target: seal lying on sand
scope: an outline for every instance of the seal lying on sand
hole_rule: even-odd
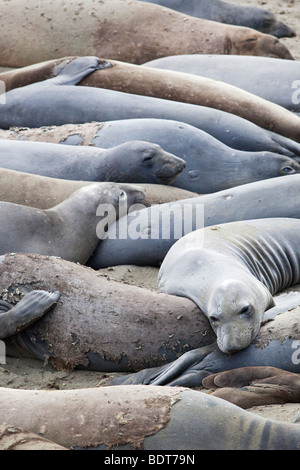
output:
[[[227,354],[246,348],[256,336],[260,328],[264,312],[274,306],[273,295],[300,282],[300,220],[285,218],[268,218],[235,222],[208,227],[193,232],[183,237],[174,244],[165,257],[160,269],[158,279],[158,290],[165,293],[187,297],[194,301],[208,318],[212,327],[216,334],[219,348]]]
[[[104,0],[100,3],[87,0],[83,3],[77,0],[62,7],[60,0],[53,0],[51,4],[41,3],[36,0],[28,0],[26,6],[22,0],[13,0],[2,5],[0,26],[4,39],[0,43],[0,65],[11,67],[20,67],[43,61],[71,55],[95,55],[139,64],[156,58],[174,54],[199,53],[215,53],[270,56],[291,59],[292,55],[283,43],[273,37],[248,28],[223,24],[187,16],[173,10],[156,5],[126,0]],[[35,24],[34,32],[30,25]]]
[[[288,123],[291,118],[287,112],[274,104],[244,90],[243,85],[239,88],[209,77],[206,71],[206,76],[183,73],[188,70],[176,71],[153,68],[105,59],[99,59],[99,68],[79,82],[80,86],[103,88],[128,93],[193,104],[220,110],[237,115],[267,129],[271,129],[282,134],[281,127],[286,119]],[[12,72],[0,75],[0,80],[4,81],[7,91],[13,86],[18,87],[49,79],[62,74],[64,69],[71,62],[80,59],[75,57],[71,57],[39,64],[16,70]],[[290,76],[285,87],[281,85],[282,93],[287,94],[287,99],[292,101],[291,87],[293,83]],[[256,83],[257,79],[251,81],[251,73],[247,81]],[[270,87],[276,96],[274,87]],[[288,61],[293,64],[296,61]],[[264,82],[263,88],[267,88]],[[270,74],[267,80],[270,81]],[[272,84],[274,79],[272,74]]]
[[[107,236],[97,247],[87,264],[96,269],[116,265],[130,264],[144,266],[159,266],[169,250],[179,238],[196,229],[205,226],[242,220],[275,217],[291,217],[300,218],[300,175],[290,175],[283,178],[276,178],[248,184],[196,198],[145,208],[120,219],[111,225],[107,232]]]
[[[125,214],[130,206],[143,200],[144,194],[140,187],[131,185],[125,190],[126,184],[121,188],[115,183],[100,184],[96,183],[78,190],[60,204],[48,210],[42,210],[30,207],[3,202],[0,202],[1,227],[0,232],[0,254],[11,252],[39,253],[62,257],[77,262],[84,263],[88,260],[98,243],[101,236],[100,230],[96,230],[103,214],[99,210],[99,206],[111,210],[110,217],[114,220],[121,214]],[[106,224],[110,222],[106,219]]]
[[[254,415],[228,402],[201,392],[183,388],[134,386],[128,387],[120,386],[72,390],[21,390],[4,388],[0,389],[0,420],[6,425],[22,426],[37,434],[42,433],[43,437],[53,441],[69,449],[130,450],[193,450],[197,449],[210,450],[251,450],[262,450],[299,449],[300,427],[295,424],[269,420]]]
[[[195,387],[200,387],[207,376],[207,386],[211,385],[210,375],[225,371],[230,371],[229,376],[234,374],[234,370],[241,368],[274,367],[286,371],[299,374],[299,345],[300,337],[299,321],[300,307],[290,310],[291,303],[287,310],[279,314],[274,313],[274,318],[263,324],[255,340],[245,349],[230,355],[223,353],[218,347],[216,343],[190,351],[184,354],[177,360],[167,365],[151,369],[146,369],[131,375],[118,377],[112,381],[111,385],[127,384],[164,385]],[[289,293],[285,302],[294,302]],[[295,295],[295,306],[299,301],[298,291]],[[280,303],[280,296],[274,299]]]
[[[72,180],[80,180],[104,182],[148,183],[171,184],[184,169],[186,164],[183,160],[166,152],[156,144],[149,143],[142,141],[131,141],[109,149],[98,149],[93,147],[79,146],[74,147],[42,142],[26,142],[6,140],[0,140],[0,167],[44,176]],[[287,167],[289,159],[276,155],[275,160],[283,159]]]
[[[249,27],[265,33],[273,35],[279,38],[284,37],[290,37],[295,36],[295,32],[288,26],[282,22],[278,21],[273,13],[264,9],[255,7],[235,4],[218,0],[210,0],[209,3],[205,0],[176,0],[142,0],[144,1],[164,6],[189,15],[218,22]]]
[[[43,361],[49,361],[56,369],[72,369],[76,367],[83,367],[100,371],[135,371],[143,368],[161,365],[173,360],[188,350],[209,344],[216,340],[206,318],[192,301],[121,283],[108,278],[87,267],[58,258],[38,255],[11,254],[0,258],[0,296],[8,301],[7,312],[26,293],[37,289],[60,292],[60,298],[55,308],[42,318],[15,336],[9,341],[5,340],[7,355],[25,356],[29,354]]]
[[[83,79],[102,66],[97,57],[82,57],[68,64],[53,78],[9,91],[5,96],[6,100],[0,118],[0,127],[4,129],[16,126],[38,127],[48,125],[55,125],[135,118],[155,118],[174,119],[188,123],[197,127],[201,127],[202,115],[202,106],[174,101],[105,89],[90,87],[74,87]],[[268,129],[300,142],[299,117],[285,109],[244,92],[239,92],[246,95],[246,100],[242,99],[240,105],[236,109],[241,110],[241,106],[246,109],[254,107],[257,101],[262,100],[258,107],[265,111],[261,114],[259,109],[253,113],[253,121]],[[221,87],[217,84],[218,91],[222,94]],[[229,100],[225,100],[227,109]],[[232,96],[235,100],[234,90]],[[249,111],[246,116],[250,118]]]

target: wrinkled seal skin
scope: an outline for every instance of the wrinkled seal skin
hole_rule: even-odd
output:
[[[3,168],[50,177],[72,180],[80,180],[104,182],[145,183],[171,184],[186,166],[184,161],[166,152],[156,144],[139,141],[128,142],[110,149],[99,149],[92,147],[72,147],[42,142],[25,142],[5,140],[0,140],[0,166]]]
[[[96,229],[101,219],[96,213],[100,205],[107,204],[114,208],[113,221],[120,213],[125,213],[132,204],[142,202],[145,193],[137,186],[128,186],[124,192],[125,184],[121,188],[115,183],[96,183],[79,189],[68,198],[58,205],[48,210],[42,210],[31,207],[4,202],[0,202],[1,225],[0,232],[0,255],[10,252],[16,252],[39,253],[47,255],[60,256],[71,261],[84,263],[88,260],[99,241],[100,233],[96,234]],[[106,218],[108,225],[110,219]]]
[[[135,374],[118,377],[112,381],[111,385],[127,384],[162,385],[198,387],[206,380],[210,381],[210,375],[226,371],[233,371],[241,368],[274,367],[286,371],[299,374],[300,370],[298,361],[299,355],[299,342],[300,338],[299,329],[299,319],[300,307],[285,311],[263,325],[254,341],[245,349],[230,355],[224,353],[214,344],[188,352],[172,363],[161,367],[141,371]]]
[[[139,136],[145,140],[153,142],[158,136],[160,140],[164,136],[164,142],[170,142],[167,135],[171,134],[173,139],[180,137],[188,149],[191,132],[187,133],[185,129],[194,130],[195,135],[199,134],[196,127],[181,122],[164,119],[147,119],[139,118],[110,121],[102,123],[96,122],[91,122],[83,124],[68,124],[60,126],[52,126],[37,128],[24,128],[14,127],[7,130],[0,130],[0,138],[12,140],[26,140],[43,142],[58,143],[69,145],[93,145],[108,148],[115,146]],[[202,108],[209,112],[203,116],[203,121],[198,128],[211,135],[228,146],[238,150],[254,152],[261,151],[268,151],[296,158],[300,157],[300,144],[292,140],[261,128],[250,122],[233,115],[209,108]],[[215,118],[221,122],[222,126],[215,126],[213,116],[216,112]],[[224,132],[225,127],[229,132]],[[211,119],[209,116],[212,112]]]
[[[86,181],[78,181],[50,178],[17,171],[0,168],[0,201],[10,202],[11,203],[43,209],[49,209],[59,204],[69,197],[76,191],[84,186],[88,186],[95,183]],[[177,188],[176,187],[156,184],[147,184],[139,183],[139,186],[145,194],[145,199],[142,201],[143,205],[148,206],[189,198],[198,197],[199,194]],[[126,191],[130,188],[131,184],[123,184],[119,183],[118,186]]]
[[[47,80],[11,90],[6,95],[6,103],[2,105],[2,112],[0,118],[0,128],[7,129],[14,126],[39,127],[43,126],[82,123],[94,121],[106,121],[119,119],[146,118],[174,119],[201,128],[206,116],[216,117],[221,111],[225,112],[229,111],[237,114],[267,129],[299,142],[300,138],[299,124],[300,118],[291,112],[274,104],[225,84],[221,85],[204,78],[204,85],[200,87],[197,101],[204,105],[186,103],[132,93],[88,86],[84,87],[74,87],[93,72],[103,68],[103,64],[95,57],[82,57],[72,61],[63,67],[59,69],[56,76]],[[201,91],[202,87],[208,90],[215,89],[214,93]],[[135,81],[131,89],[137,92]],[[224,98],[222,88],[226,88]],[[209,100],[206,96],[213,96]],[[153,73],[151,68],[149,74]]]
[[[259,31],[273,35],[279,38],[284,37],[291,37],[295,36],[295,32],[288,26],[282,22],[277,21],[276,17],[272,12],[259,8],[235,4],[218,0],[211,0],[208,2],[204,0],[142,0],[146,2],[156,4],[170,8],[182,13],[201,18],[218,22],[249,27]]]
[[[174,71],[157,69],[104,59],[99,59],[99,68],[82,80],[79,84],[90,87],[103,88],[128,93],[159,98],[214,108],[237,115],[267,129],[271,129],[281,134],[285,134],[290,126],[290,121],[295,119],[290,113],[274,104],[228,84],[209,78]],[[38,64],[37,65],[16,71],[12,73],[0,75],[0,79],[8,84],[7,92],[13,81],[17,85],[18,75],[22,84],[32,71],[33,80],[37,80]],[[47,79],[52,78],[57,74],[61,74],[63,70],[72,60],[71,58],[62,58],[60,65],[50,60]],[[41,63],[40,80],[45,71],[45,63]],[[292,87],[288,89],[290,98]],[[79,59],[74,56],[73,60]]]
[[[53,291],[60,291],[60,298],[55,308],[42,318],[12,338],[10,342],[6,341],[7,355],[30,355],[43,361],[48,360],[56,369],[71,369],[82,367],[100,371],[133,371],[164,364],[175,359],[189,349],[204,346],[215,341],[215,336],[210,327],[207,319],[193,302],[153,291],[124,284],[103,277],[90,268],[54,257],[47,257],[39,255],[15,254],[3,256],[0,266],[0,293],[6,297],[8,290],[10,304],[14,298],[17,288],[22,294],[39,289]]]
[[[44,5],[35,0],[28,0],[26,6],[22,0],[12,0],[2,5],[0,25],[4,39],[0,43],[0,65],[10,67],[20,67],[43,61],[71,55],[95,55],[138,64],[160,57],[173,54],[198,53],[215,53],[270,56],[288,59],[293,58],[287,48],[277,39],[249,28],[222,24],[187,16],[170,9],[156,5],[126,0],[105,0],[100,3],[87,0],[83,3],[77,0],[62,7],[60,0],[54,0]]]
[[[252,183],[216,193],[186,200],[178,201],[174,204],[165,204],[150,208],[146,208],[134,214],[129,214],[127,218],[122,218],[108,230],[108,237],[100,243],[87,264],[95,268],[126,264],[133,264],[143,266],[159,266],[169,250],[180,236],[202,227],[202,219],[197,219],[197,213],[204,204],[204,226],[250,219],[273,217],[291,217],[300,218],[299,204],[300,192],[300,175],[291,175],[283,178],[278,178]],[[139,232],[141,236],[134,240],[128,236],[121,239],[120,234],[128,234],[131,225],[139,222]],[[170,232],[167,237],[162,235],[164,226],[160,214],[167,214],[165,220],[170,220]],[[185,225],[181,233],[175,234],[175,220],[184,220]],[[112,239],[112,234],[116,235],[116,239]]]
[[[257,335],[263,319],[264,312],[274,306],[273,295],[300,282],[300,220],[289,218],[268,218],[235,222],[205,228],[193,232],[178,240],[169,251],[163,261],[158,276],[158,290],[170,294],[186,297],[194,301],[208,318],[217,336],[217,344],[222,351],[229,354],[247,347]]]
[[[183,388],[134,386],[128,387],[111,387],[73,390],[44,391],[18,390],[4,388],[0,389],[0,419],[6,425],[11,423],[18,426],[26,425],[30,432],[42,433],[44,438],[51,440],[66,448],[81,449],[118,450],[122,449],[133,450],[237,450],[268,450],[299,449],[300,435],[300,427],[290,423],[283,423],[259,417],[216,397],[211,397],[204,393]],[[83,421],[89,426],[82,426]]]
[[[145,64],[148,68],[152,67],[162,70],[176,71],[222,81],[277,104],[296,113],[300,113],[300,106],[297,99],[292,98],[299,98],[299,94],[293,86],[294,82],[299,79],[300,65],[298,61],[284,61],[274,58],[242,56],[212,55],[195,55],[168,56]]]

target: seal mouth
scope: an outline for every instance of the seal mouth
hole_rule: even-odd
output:
[[[156,174],[157,178],[163,183],[161,184],[170,184],[175,181],[178,176],[182,173],[186,166],[186,162],[183,161],[182,163],[177,163],[176,165],[168,163],[158,170]]]

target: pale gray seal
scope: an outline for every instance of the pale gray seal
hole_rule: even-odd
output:
[[[227,354],[246,348],[258,334],[265,312],[275,305],[273,295],[300,282],[300,220],[285,218],[267,218],[234,222],[207,227],[190,233],[176,242],[166,255],[160,269],[158,279],[158,290],[170,294],[187,297],[195,302],[207,317],[216,334],[219,348]]]

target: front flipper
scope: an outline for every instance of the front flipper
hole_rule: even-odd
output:
[[[262,325],[267,322],[272,320],[278,315],[294,308],[300,305],[300,292],[290,290],[292,291],[284,292],[275,296],[274,295],[275,306],[266,311],[263,316]]]
[[[60,298],[60,294],[58,291],[51,293],[41,290],[39,291],[35,290],[25,295],[21,301],[17,304],[9,309],[9,303],[5,308],[5,302],[1,302],[2,310],[7,310],[0,314],[0,339],[4,339],[18,333],[40,318],[54,306]]]
[[[98,57],[88,56],[85,57],[81,57],[72,61],[66,65],[62,68],[58,69],[56,76],[54,78],[50,79],[43,83],[58,85],[76,85],[80,82],[86,77],[92,73],[96,70],[103,68],[100,64]]]
[[[116,378],[112,381],[110,385],[133,385],[137,384],[152,385],[162,385],[194,387],[201,386],[203,378],[209,375],[212,373],[200,367],[203,359],[218,348],[216,343],[187,352],[178,359],[169,364],[155,368],[142,370],[136,373]]]

